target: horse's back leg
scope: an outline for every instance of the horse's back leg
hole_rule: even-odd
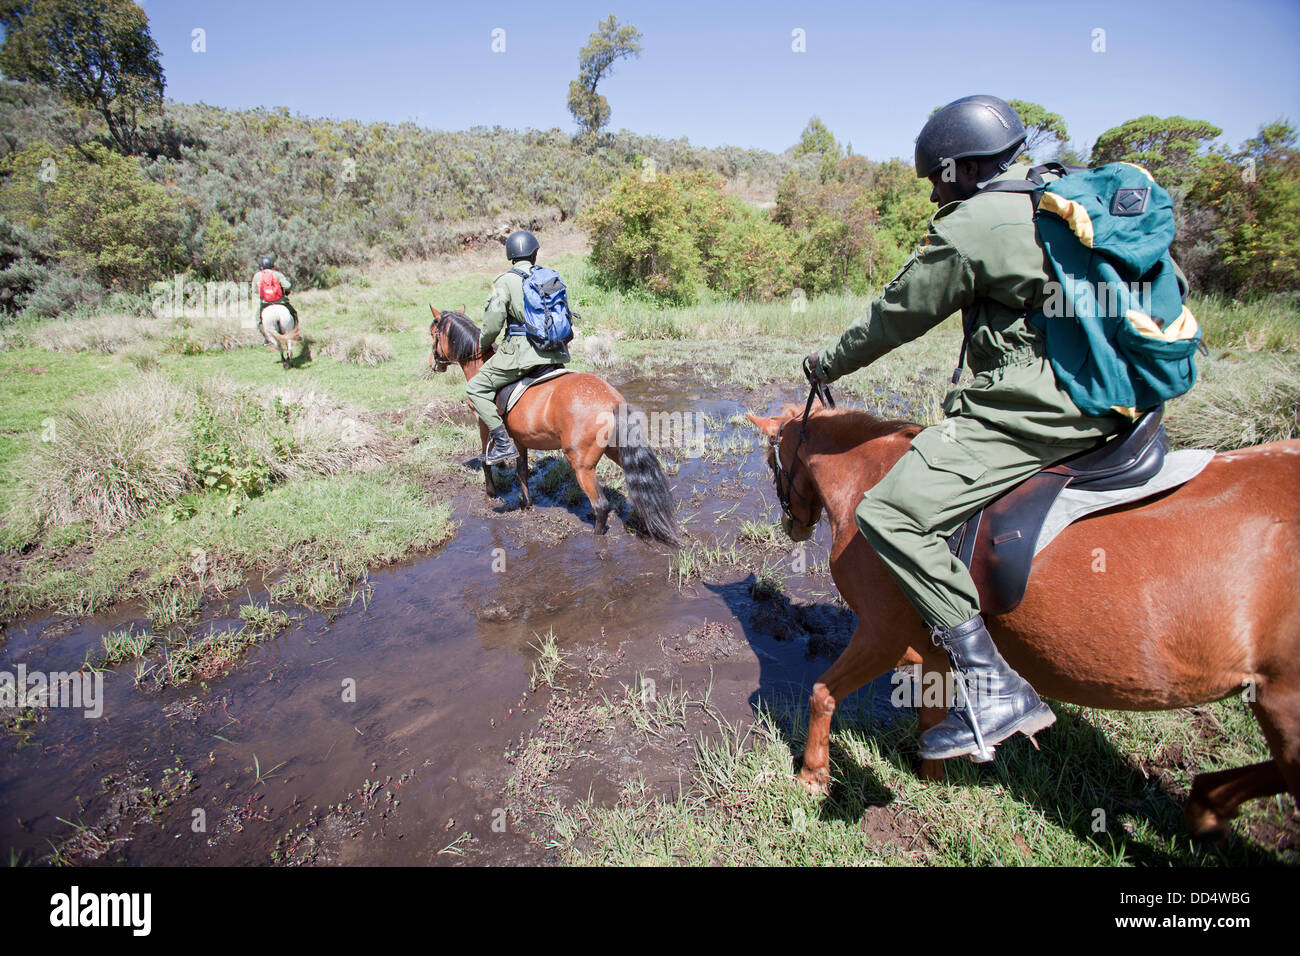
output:
[[[885,672],[900,659],[907,646],[906,638],[883,638],[859,622],[849,645],[814,685],[810,701],[810,719],[802,767],[797,777],[804,788],[815,793],[827,791],[830,781],[829,756],[829,727],[837,703],[857,689]]]
[[[1228,821],[1237,815],[1239,806],[1248,800],[1289,791],[1300,809],[1300,676],[1288,676],[1279,680],[1272,680],[1259,687],[1256,700],[1251,705],[1274,759],[1244,767],[1198,775],[1194,779],[1185,809],[1188,826],[1195,835],[1218,838],[1226,833]]]
[[[523,510],[532,506],[528,488],[528,476],[527,449],[519,446],[516,471],[520,489],[520,505]]]
[[[606,533],[610,505],[599,485],[594,468],[605,450],[594,442],[588,445],[565,448],[564,453],[582,490],[587,496],[591,504],[595,520],[595,534],[602,535]]]

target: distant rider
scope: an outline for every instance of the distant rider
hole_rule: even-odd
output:
[[[477,414],[490,431],[491,441],[484,458],[485,464],[495,464],[516,459],[518,452],[495,405],[495,396],[503,387],[528,376],[536,367],[569,363],[570,357],[566,347],[551,351],[538,351],[529,341],[524,330],[525,308],[523,280],[535,268],[539,242],[533,234],[519,229],[509,236],[506,243],[506,254],[512,265],[512,269],[497,276],[485,307],[480,349],[487,351],[505,327],[505,337],[499,349],[467,383],[467,395]]]
[[[259,308],[257,320],[258,327],[267,345],[274,345],[262,326],[262,313],[268,305],[281,304],[290,312],[296,329],[299,320],[296,311],[288,298],[291,282],[288,277],[274,268],[276,257],[272,254],[261,256],[259,269],[252,278],[252,286],[259,299]]]

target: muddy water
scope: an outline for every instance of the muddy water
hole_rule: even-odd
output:
[[[135,687],[130,666],[105,673],[103,717],[52,708],[26,744],[0,739],[0,852],[21,863],[48,861],[54,845],[73,863],[174,864],[542,862],[542,841],[499,828],[512,747],[535,725],[542,699],[527,692],[538,636],[551,631],[562,648],[580,657],[595,648],[616,654],[626,680],[662,665],[658,640],[718,621],[742,637],[741,652],[710,664],[714,706],[732,720],[744,720],[763,699],[802,696],[851,632],[852,616],[833,602],[833,584],[825,573],[785,579],[785,595],[775,602],[752,597],[750,570],[724,568],[681,589],[669,580],[670,551],[630,535],[616,518],[606,538],[592,536],[589,504],[565,505],[536,490],[550,462],[534,457],[534,510],[520,513],[514,489],[492,503],[470,490],[456,503],[460,533],[437,553],[374,573],[366,598],[328,614],[292,609],[294,626],[256,648],[234,672],[210,682],[157,692]],[[775,520],[775,503],[761,449],[750,426],[721,424],[743,410],[766,410],[803,397],[793,391],[740,392],[724,398],[705,386],[612,377],[629,402],[645,411],[702,411],[714,419],[710,445],[731,450],[705,459],[666,459],[682,517],[699,540],[731,543],[743,519]],[[68,671],[97,654],[103,634],[118,627],[147,627],[139,607],[85,621],[31,620],[11,628],[0,651],[0,670]],[[210,602],[198,631],[228,625],[239,604],[266,597],[252,590]],[[806,552],[812,564],[826,564],[827,534],[824,525]],[[580,796],[606,788],[594,778]],[[788,624],[797,599],[797,628]]]

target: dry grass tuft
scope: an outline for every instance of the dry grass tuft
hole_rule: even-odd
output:
[[[368,334],[340,338],[332,341],[321,350],[323,354],[342,362],[373,367],[390,360],[392,356],[391,347],[379,336]]]
[[[161,504],[174,500],[189,488],[192,480],[188,436],[185,421],[193,407],[193,396],[159,375],[148,372],[141,380],[80,404],[64,419],[55,422],[51,441],[42,441],[24,467],[23,481],[30,497],[30,503],[42,520],[62,525],[85,520],[95,531],[110,531],[130,523]]]

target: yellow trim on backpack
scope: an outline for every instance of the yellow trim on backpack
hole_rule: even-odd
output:
[[[1130,407],[1112,406],[1111,410],[1124,416],[1135,422],[1141,415],[1135,407]]]
[[[1140,311],[1131,309],[1127,311],[1126,318],[1134,330],[1145,337],[1171,342],[1194,338],[1198,331],[1198,323],[1190,311],[1184,306],[1178,318],[1167,327],[1162,330],[1153,319]]]
[[[1154,177],[1145,168],[1138,164],[1125,161],[1121,161],[1123,165],[1128,165],[1138,170],[1146,176],[1150,180],[1154,183]]]
[[[1043,193],[1038,207],[1052,213],[1066,222],[1079,240],[1085,247],[1092,248],[1094,233],[1094,228],[1087,210],[1079,203],[1062,197],[1049,191]]]

